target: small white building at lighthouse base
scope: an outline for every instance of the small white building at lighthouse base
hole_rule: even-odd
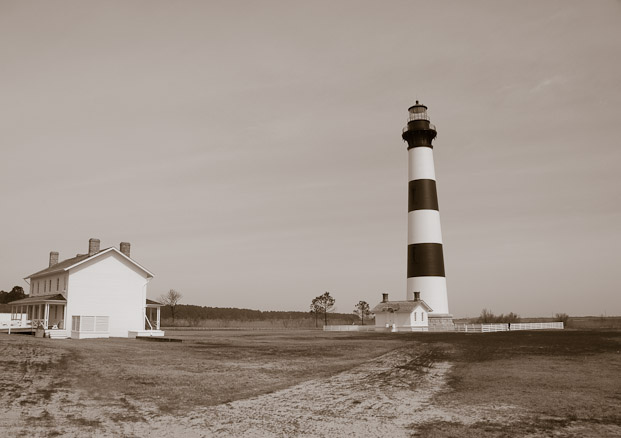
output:
[[[375,315],[375,325],[376,329],[388,329],[392,331],[427,331],[429,326],[429,313],[434,310],[424,301],[420,299],[419,293],[414,293],[414,300],[398,301],[388,301],[388,294],[383,294],[383,300],[371,310]]]

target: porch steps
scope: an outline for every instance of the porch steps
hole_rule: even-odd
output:
[[[65,339],[69,338],[68,332],[65,330],[46,330],[45,336],[51,339]]]
[[[144,330],[128,331],[128,337],[133,339],[139,337],[164,337],[165,333],[164,331],[160,330],[152,330],[146,329]]]

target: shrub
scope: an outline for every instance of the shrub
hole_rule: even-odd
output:
[[[569,319],[569,315],[565,313],[556,313],[555,315],[555,319],[564,323],[564,324],[566,327]]]
[[[481,312],[480,316],[476,319],[475,323],[485,323],[483,324],[492,323],[516,323],[521,321],[521,317],[517,314],[511,312],[507,315],[501,314],[497,316],[492,311],[484,308]]]

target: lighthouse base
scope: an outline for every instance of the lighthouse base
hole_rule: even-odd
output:
[[[453,316],[450,314],[428,314],[428,331],[454,331],[455,327],[453,321]]]

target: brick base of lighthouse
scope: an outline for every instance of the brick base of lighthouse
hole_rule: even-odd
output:
[[[429,313],[428,318],[428,331],[453,331],[454,329],[453,316],[450,314],[438,314],[434,315]]]

